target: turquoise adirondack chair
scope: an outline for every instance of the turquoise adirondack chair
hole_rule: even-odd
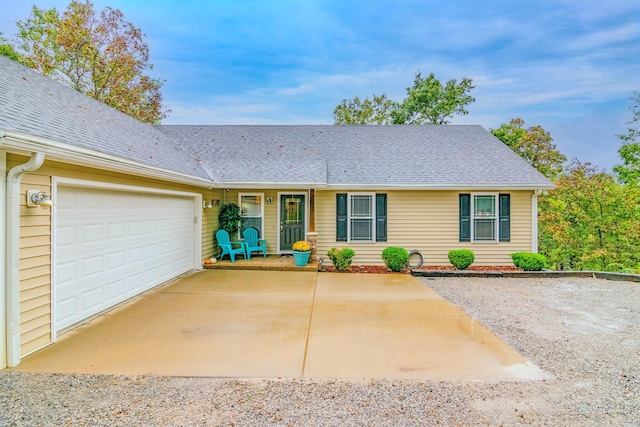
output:
[[[251,259],[251,252],[258,251],[262,251],[266,259],[266,251],[267,243],[265,239],[259,239],[258,230],[252,227],[250,227],[243,230],[244,246],[247,259]]]
[[[224,230],[218,230],[215,235],[218,243],[223,252],[220,255],[220,260],[225,254],[229,254],[231,262],[235,262],[235,254],[242,254],[246,259],[245,247],[244,242],[240,242],[230,241],[229,233]],[[233,245],[239,245],[239,248],[234,248]]]

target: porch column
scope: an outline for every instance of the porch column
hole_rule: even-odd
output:
[[[308,231],[311,232],[315,232],[315,190],[310,188],[309,193],[309,222]]]
[[[309,193],[309,218],[308,231],[306,235],[306,240],[311,244],[311,250],[310,261],[317,262],[317,239],[318,235],[315,231],[315,190],[310,188]]]

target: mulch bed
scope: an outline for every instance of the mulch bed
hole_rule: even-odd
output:
[[[411,268],[397,273],[390,270],[385,266],[363,265],[361,266],[351,266],[345,273],[386,274],[411,274]],[[471,266],[466,270],[475,271],[519,271],[515,266]],[[437,271],[442,270],[453,271],[457,270],[452,266],[423,266],[414,270]],[[334,266],[322,266],[322,272],[338,272]]]

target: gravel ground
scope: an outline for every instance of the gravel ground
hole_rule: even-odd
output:
[[[0,371],[0,426],[123,426],[140,425],[177,426],[200,425],[249,426],[271,425],[286,426],[328,426],[507,425],[552,425],[565,426],[640,425],[640,284],[592,279],[422,279],[424,283],[480,321],[535,364],[555,377],[551,380],[502,382],[388,381],[241,380],[229,379],[30,374]]]

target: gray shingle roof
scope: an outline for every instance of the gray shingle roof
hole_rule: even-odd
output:
[[[74,90],[0,56],[0,129],[24,132],[150,166],[207,180],[212,178],[218,185],[306,186],[314,187],[425,188],[552,188],[551,182],[480,126],[168,126],[149,126]]]
[[[414,125],[396,126],[223,126],[163,125],[158,128],[181,143],[186,150],[197,156],[205,169],[215,181],[231,183],[292,183],[325,181],[329,186],[406,187],[446,187],[469,188],[479,187],[520,188],[524,187],[552,188],[551,182],[481,126],[420,126]]]
[[[0,129],[24,132],[137,162],[150,166],[201,178],[209,178],[197,161],[189,155],[174,141],[154,127],[141,122],[110,107],[4,57],[0,56]]]

